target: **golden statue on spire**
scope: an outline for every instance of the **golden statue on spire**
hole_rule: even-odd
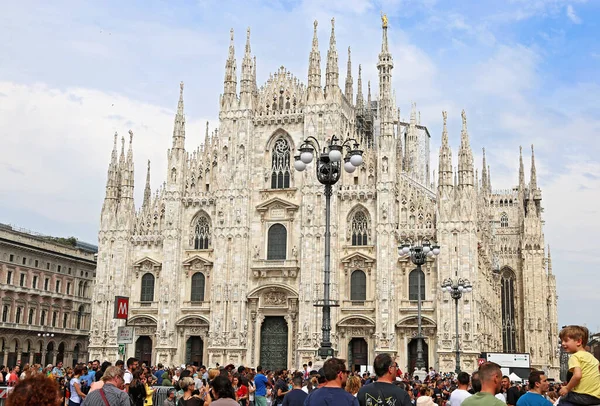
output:
[[[388,24],[388,20],[387,15],[382,12],[381,11],[382,27],[383,28],[387,28]]]

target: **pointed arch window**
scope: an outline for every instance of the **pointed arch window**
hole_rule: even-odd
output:
[[[34,309],[29,309],[28,323],[29,325],[33,325],[34,319]]]
[[[84,313],[84,307],[85,306],[81,305],[78,310],[77,317],[76,329],[80,329],[82,328]]]
[[[141,285],[141,293],[140,302],[152,302],[154,298],[155,277],[151,273],[147,273],[142,276]]]
[[[515,274],[509,269],[504,269],[501,274],[501,298],[502,320],[502,327],[503,349],[505,353],[512,353],[516,352],[516,335],[515,312],[515,291],[514,287],[515,283]]]
[[[40,325],[43,326],[46,324],[46,316],[47,312],[46,310],[42,310],[41,315],[40,321]]]
[[[205,277],[203,273],[197,272],[192,276],[191,291],[191,296],[190,300],[193,302],[200,302],[204,301],[205,291]]]
[[[352,234],[352,246],[361,246],[368,245],[368,223],[366,214],[361,209],[354,214],[352,218],[351,226]]]
[[[271,185],[271,189],[281,189],[290,187],[290,147],[288,143],[285,139],[281,138],[276,141],[272,151]]]
[[[361,270],[356,270],[351,273],[350,288],[350,296],[352,301],[362,301],[366,300],[366,274]]]
[[[58,315],[58,312],[56,311],[54,311],[52,317],[52,327],[56,327]]]
[[[21,319],[22,309],[21,307],[17,307],[16,311],[15,322],[15,323],[19,324],[21,323]]]
[[[4,305],[3,307],[2,316],[2,322],[6,322],[8,321],[8,317],[9,307],[8,305]]]
[[[501,225],[501,228],[505,228],[509,226],[508,220],[508,216],[506,213],[502,213],[500,221]]]
[[[287,231],[285,227],[281,224],[274,224],[269,228],[268,233],[268,239],[267,260],[285,260],[287,256]]]
[[[426,293],[425,284],[425,275],[423,271],[416,268],[410,272],[409,277],[409,300],[412,301],[424,300],[425,300],[425,291]]]
[[[210,245],[211,231],[209,218],[205,215],[201,215],[198,219],[195,225],[195,229],[194,244],[194,248],[198,250],[209,249]]]

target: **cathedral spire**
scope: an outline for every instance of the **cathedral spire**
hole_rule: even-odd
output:
[[[234,39],[234,31],[232,27],[230,31],[230,42],[228,56],[225,67],[224,90],[221,109],[225,109],[232,108],[237,98],[237,66],[235,58]]]
[[[551,256],[550,245],[548,245],[547,265],[547,268],[548,274],[552,274],[552,261]]]
[[[321,68],[320,64],[321,62],[317,32],[318,22],[316,19],[314,22],[314,30],[312,44],[312,48],[309,57],[308,86],[307,88],[308,92],[308,97],[315,99],[319,97],[316,95],[322,95],[321,82]]]
[[[124,198],[133,200],[134,178],[133,150],[132,142],[133,140],[133,131],[129,129],[129,145],[126,160],[124,157],[122,152],[122,160],[120,170],[120,178],[121,194],[121,198]],[[125,139],[123,136],[122,140],[123,150],[125,149]],[[134,206],[130,206],[131,208]]]
[[[482,149],[483,152],[482,167],[482,190],[487,191],[489,191],[488,186],[488,170],[486,161],[485,148]]]
[[[473,186],[473,158],[469,140],[469,137],[467,129],[467,120],[465,111],[463,110],[461,114],[462,116],[462,120],[461,143],[458,155],[459,157],[458,163],[459,179],[459,185],[466,186]]]
[[[348,49],[348,53],[347,70],[345,86],[345,95],[348,102],[352,104],[353,100],[353,80],[352,76],[351,57],[351,50],[349,46]]]
[[[367,104],[367,114],[371,114],[372,110],[371,109],[372,102],[371,93],[371,84],[369,79],[368,83],[368,87]]]
[[[489,164],[488,166],[488,170],[487,187],[489,192],[492,193],[491,173],[491,172]]]
[[[144,197],[142,207],[144,209],[146,209],[150,207],[152,194],[151,190],[150,181],[150,160],[148,160],[146,182],[144,192]]]
[[[242,63],[242,69],[240,83],[240,100],[241,106],[246,108],[251,107],[252,97],[256,85],[254,82],[254,68],[253,63],[254,61],[251,54],[250,37],[250,27],[248,27],[246,40],[245,51]]]
[[[519,191],[524,194],[525,188],[525,182],[524,167],[522,153],[522,148],[520,145],[519,150]]]
[[[530,189],[533,196],[537,190],[537,179],[535,161],[534,149],[534,145],[532,143],[531,148],[531,166],[530,185]]]
[[[356,109],[360,111],[360,110],[364,108],[364,99],[362,89],[362,68],[361,64],[359,64],[358,71],[357,89],[356,104]]]
[[[392,79],[393,59],[388,46],[388,20],[386,15],[382,13],[382,45],[377,66],[379,73],[379,100],[378,107],[380,111],[380,136],[392,136],[395,111],[392,95]]]
[[[338,58],[335,35],[335,20],[333,17],[331,20],[331,33],[328,53],[327,54],[326,79],[325,93],[326,97],[329,95],[333,95],[339,87],[339,75]]]
[[[174,121],[173,138],[173,149],[185,149],[185,125],[184,106],[183,95],[184,83],[180,81],[180,93],[179,97],[177,110]]]
[[[118,134],[116,131],[114,135],[114,139],[113,148],[111,154],[111,159],[109,164],[107,178],[105,199],[116,199],[118,196],[118,189],[119,185],[118,178],[118,144]]]
[[[440,150],[439,155],[439,164],[438,177],[439,175],[438,187],[442,187],[446,186],[453,187],[453,182],[452,175],[453,177],[452,162],[452,155],[449,143],[447,127],[447,112],[442,110],[443,123],[442,138]]]

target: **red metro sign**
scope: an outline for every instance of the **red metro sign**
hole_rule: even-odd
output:
[[[115,297],[114,310],[114,318],[127,320],[128,316],[129,306],[129,297],[117,296]]]

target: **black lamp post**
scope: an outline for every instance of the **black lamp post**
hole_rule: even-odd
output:
[[[323,309],[322,326],[322,341],[317,354],[323,359],[333,356],[333,350],[330,338],[331,326],[331,307],[339,306],[336,301],[330,300],[330,252],[331,244],[330,225],[332,186],[337,183],[341,176],[343,149],[346,148],[346,155],[343,159],[343,167],[348,173],[352,173],[363,161],[362,155],[363,151],[358,149],[359,145],[355,139],[349,138],[343,141],[333,135],[328,146],[322,149],[317,139],[311,136],[305,139],[299,149],[300,154],[295,156],[294,168],[298,171],[304,171],[307,165],[312,162],[315,151],[318,155],[315,167],[318,181],[324,185],[324,192],[326,200],[325,246],[324,265],[324,292],[322,301],[318,300],[314,305]]]
[[[417,282],[417,296],[418,330],[416,340],[417,338],[417,357],[415,365],[416,369],[420,372],[425,369],[425,363],[423,355],[423,339],[422,332],[421,285],[422,281],[421,277],[422,273],[421,267],[425,264],[427,257],[434,257],[440,254],[440,246],[436,244],[430,244],[429,241],[424,241],[422,245],[412,245],[405,243],[398,247],[399,256],[403,257],[410,254],[410,259],[413,264],[417,266],[418,275]]]
[[[455,369],[456,374],[460,373],[460,357],[459,334],[458,302],[458,300],[462,297],[463,293],[472,292],[472,286],[468,279],[459,278],[455,282],[450,278],[443,280],[441,287],[442,291],[450,293],[455,302],[455,318],[456,338],[455,361],[456,364]]]

